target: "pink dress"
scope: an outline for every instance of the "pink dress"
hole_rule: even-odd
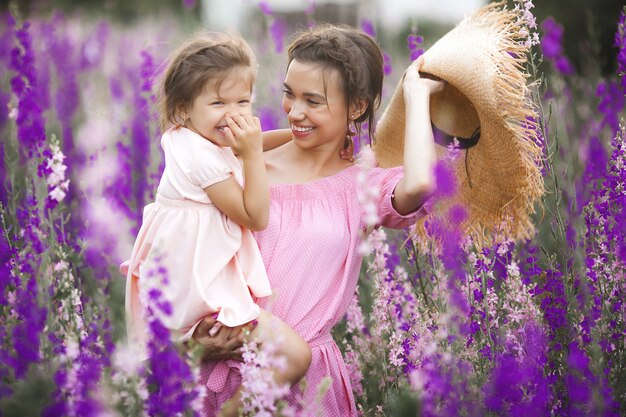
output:
[[[230,219],[212,203],[203,189],[233,176],[241,185],[242,174],[240,165],[230,148],[220,148],[187,128],[169,129],[162,137],[161,142],[165,157],[165,168],[157,191],[156,202],[146,205],[143,215],[143,221],[129,260],[121,268],[127,273],[126,300],[126,315],[129,341],[144,343],[148,332],[142,316],[143,310],[140,289],[150,278],[150,271],[160,267],[166,267],[168,283],[160,287],[164,296],[172,305],[172,314],[161,319],[164,325],[184,340],[190,337],[197,323],[208,314],[219,311],[218,320],[231,327],[246,323],[258,317],[260,310],[253,297],[269,296],[271,292],[268,279],[258,247],[251,232]]]
[[[264,231],[255,233],[275,296],[269,306],[259,303],[296,330],[310,345],[312,352],[312,363],[306,376],[309,389],[304,394],[304,402],[309,405],[314,402],[317,386],[323,377],[330,376],[333,383],[322,401],[323,416],[332,417],[356,416],[357,412],[348,373],[340,351],[330,335],[331,328],[340,321],[346,312],[355,291],[362,261],[357,249],[360,243],[359,232],[364,229],[362,210],[357,198],[359,166],[352,166],[334,175],[306,184],[279,184],[270,186],[270,219],[268,227]],[[418,211],[406,217],[398,214],[392,206],[391,199],[396,185],[403,176],[403,168],[386,169],[375,168],[368,172],[368,186],[381,189],[377,207],[382,226],[401,229],[417,220]],[[206,416],[213,416],[221,403],[230,397],[241,381],[236,369],[222,368],[223,372],[212,372],[208,387],[208,396],[205,405]],[[207,375],[215,368],[215,363],[207,363],[201,371]]]

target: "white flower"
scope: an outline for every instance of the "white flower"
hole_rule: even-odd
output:
[[[59,175],[59,173],[52,171],[48,176],[46,179],[47,184],[51,187],[55,187],[59,184],[65,179],[64,175]]]
[[[60,272],[68,269],[68,263],[62,260],[55,264],[53,269],[54,269],[55,272]]]
[[[515,277],[515,278],[520,276],[520,273],[519,268],[516,262],[514,261],[510,261],[512,262],[508,265],[507,266],[507,272],[510,277]]]
[[[77,358],[79,353],[79,348],[78,343],[74,340],[69,338],[64,340],[64,342],[66,349],[66,357],[72,360]]]
[[[58,202],[60,202],[65,198],[69,185],[69,180],[64,179],[67,168],[63,163],[65,156],[60,149],[56,140],[53,136],[50,146],[50,150],[52,151],[52,156],[47,161],[47,168],[51,171],[47,176],[46,181],[49,187],[49,198]]]
[[[13,305],[15,303],[16,299],[16,292],[14,291],[8,291],[7,298],[8,303],[9,305]]]
[[[421,392],[425,384],[425,378],[424,378],[419,370],[414,370],[410,373],[409,378],[409,382],[414,391]]]
[[[58,202],[60,202],[65,198],[66,194],[60,187],[55,187],[49,194],[50,199],[55,200]]]
[[[373,150],[368,146],[364,146],[357,156],[356,164],[361,168],[357,175],[358,191],[357,198],[362,207],[366,229],[370,230],[373,226],[377,225],[380,220],[378,216],[376,200],[377,200],[380,194],[380,188],[368,186],[367,181],[367,172],[375,166],[376,162]]]
[[[141,347],[136,344],[121,343],[116,346],[116,348],[113,353],[112,361],[114,369],[120,371],[125,374],[132,375],[138,374],[142,366],[142,362],[140,359],[143,355]]]

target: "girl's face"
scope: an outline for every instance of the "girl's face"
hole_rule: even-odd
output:
[[[335,69],[324,69],[321,65],[313,63],[305,63],[294,60],[289,64],[284,83],[284,93],[282,103],[283,109],[287,113],[294,141],[299,147],[309,149],[323,145],[331,147],[343,146],[347,130],[348,110],[339,72]]]
[[[227,125],[225,116],[252,115],[251,102],[252,87],[245,68],[231,70],[218,86],[216,80],[209,80],[201,94],[194,99],[191,106],[183,115],[187,117],[185,126],[219,146],[229,146],[226,141],[223,130]]]

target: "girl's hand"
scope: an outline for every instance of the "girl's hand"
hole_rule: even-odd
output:
[[[229,128],[224,130],[225,135],[231,144],[234,153],[244,158],[251,156],[257,156],[262,154],[263,150],[262,132],[261,127],[260,120],[256,117],[249,115],[245,116],[239,115],[230,117],[226,116],[226,122]]]
[[[428,78],[424,78],[420,76],[419,72],[423,66],[424,60],[423,56],[421,56],[411,64],[404,74],[403,83],[403,90],[405,101],[415,96],[422,96],[424,95],[429,96],[433,93],[441,92],[446,82]]]
[[[211,330],[218,324],[217,320],[210,315],[207,315],[196,328],[191,338],[205,349],[202,358],[203,361],[217,360],[227,360],[231,359],[241,361],[242,355],[241,348],[244,342],[244,334],[243,329],[248,327],[251,331],[255,324],[251,323],[232,328],[224,326],[220,326],[218,330],[211,335]]]

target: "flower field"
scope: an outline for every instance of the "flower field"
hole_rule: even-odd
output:
[[[614,49],[617,71],[605,77],[591,64],[582,71],[573,66],[561,47],[564,28],[552,17],[536,23],[530,0],[513,2],[529,31],[525,34],[534,51],[528,62],[530,90],[538,111],[545,193],[533,216],[536,232],[532,239],[516,242],[494,237],[492,246],[478,247],[454,225],[459,213],[442,213],[451,217],[436,230],[437,239],[428,242],[406,231],[374,230],[361,245],[366,255],[355,300],[333,334],[346,360],[358,409],[363,416],[626,416],[626,128],[624,124],[626,89],[626,8],[617,16]],[[135,347],[125,344],[124,311],[125,280],[117,266],[128,258],[144,205],[153,200],[163,164],[155,110],[155,80],[167,55],[191,29],[186,14],[193,1],[181,4],[181,20],[153,17],[130,26],[54,13],[51,17],[27,19],[8,13],[0,15],[0,228],[0,416],[150,416],[199,415],[202,391],[196,381],[197,355],[172,344],[158,317],[168,312],[167,297],[158,290],[164,271],[154,270],[153,307],[146,312],[150,322],[152,359],[137,363]],[[251,40],[260,65],[254,104],[265,130],[287,125],[280,106],[287,34],[284,24],[264,1],[259,3],[259,26]],[[316,416],[316,404],[289,405],[280,399],[285,389],[274,387],[263,371],[267,353],[251,342],[245,348],[243,376],[250,395],[245,402],[244,415]],[[414,31],[403,45],[381,45],[386,52],[386,80],[382,109],[406,65],[422,53],[426,41]],[[437,178],[440,195],[454,189],[454,180],[441,169]],[[366,168],[372,164],[366,138],[361,138],[358,163]],[[376,37],[372,22],[363,19],[361,28]]]

